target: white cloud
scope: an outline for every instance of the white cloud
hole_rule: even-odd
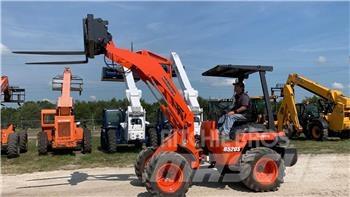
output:
[[[96,101],[97,100],[96,96],[92,95],[91,94],[90,98],[92,101]]]
[[[234,81],[233,79],[221,78],[209,78],[205,79],[207,83],[209,83],[210,86],[218,87],[221,86],[232,86],[232,84]]]
[[[10,49],[5,45],[1,43],[0,42],[1,54],[7,54],[11,53]]]
[[[342,83],[334,82],[332,84],[332,88],[340,90],[344,89],[344,85]]]
[[[327,61],[326,57],[322,56],[319,56],[316,62],[318,64],[323,64],[327,62]]]

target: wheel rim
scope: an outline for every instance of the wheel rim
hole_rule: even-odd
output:
[[[258,160],[254,168],[254,176],[259,183],[265,185],[269,185],[275,182],[278,176],[278,167],[276,161],[273,160],[269,158],[262,158]]]
[[[319,139],[321,135],[320,128],[317,126],[313,126],[311,131],[312,133],[313,138],[315,139]]]
[[[182,169],[178,165],[171,163],[166,163],[161,166],[158,170],[156,174],[156,181],[158,188],[164,192],[169,193],[173,193],[179,190],[180,189],[183,182],[184,176]]]

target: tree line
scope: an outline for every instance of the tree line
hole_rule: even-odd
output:
[[[37,128],[41,127],[40,114],[42,109],[55,109],[56,105],[48,101],[28,101],[16,108],[14,108],[3,106],[1,110],[1,123],[2,127],[6,126],[7,124],[12,123],[21,128]],[[119,100],[114,98],[110,100],[88,101],[81,101],[77,100],[74,104],[74,112],[76,120],[91,125],[96,125],[100,126],[102,123],[102,113],[103,109],[109,109],[114,108],[127,109],[128,103],[127,99]],[[159,103],[148,103],[143,100],[140,101],[142,105],[146,111],[147,121],[154,123],[157,121],[157,116],[159,109]],[[208,100],[200,97],[198,99],[200,105],[203,109],[203,114],[204,118],[208,117]],[[311,103],[315,103],[318,97],[311,97],[309,98],[305,98],[302,102],[308,101]],[[261,107],[265,107],[262,104]]]

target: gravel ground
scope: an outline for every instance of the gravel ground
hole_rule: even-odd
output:
[[[350,196],[350,154],[328,154],[308,155],[299,155],[298,163],[294,167],[287,168],[286,173],[285,181],[277,192],[255,193],[248,190],[240,183],[234,183],[226,184],[217,182],[218,174],[212,169],[201,169],[195,178],[196,181],[187,194],[187,196],[282,196]],[[94,168],[74,170],[68,170],[45,172],[41,172],[17,175],[2,175],[2,182],[1,186],[2,196],[102,196],[149,196],[146,190],[136,179],[133,168]],[[207,177],[204,182],[202,178],[209,174],[211,174],[210,178]]]

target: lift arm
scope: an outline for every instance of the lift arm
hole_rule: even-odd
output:
[[[135,81],[133,76],[133,72],[125,67],[123,67],[126,87],[126,96],[130,104],[130,109],[131,113],[144,113],[144,110],[142,106],[140,101],[142,97],[142,91],[136,87]]]
[[[72,74],[71,69],[66,67],[64,70],[63,75],[60,75],[53,78],[52,83],[52,89],[57,91],[61,91],[61,96],[58,98],[57,107],[59,115],[63,116],[67,116],[72,114],[73,104],[73,99],[71,96],[71,91],[77,91],[81,92],[82,90],[82,80],[80,77],[74,76]]]

